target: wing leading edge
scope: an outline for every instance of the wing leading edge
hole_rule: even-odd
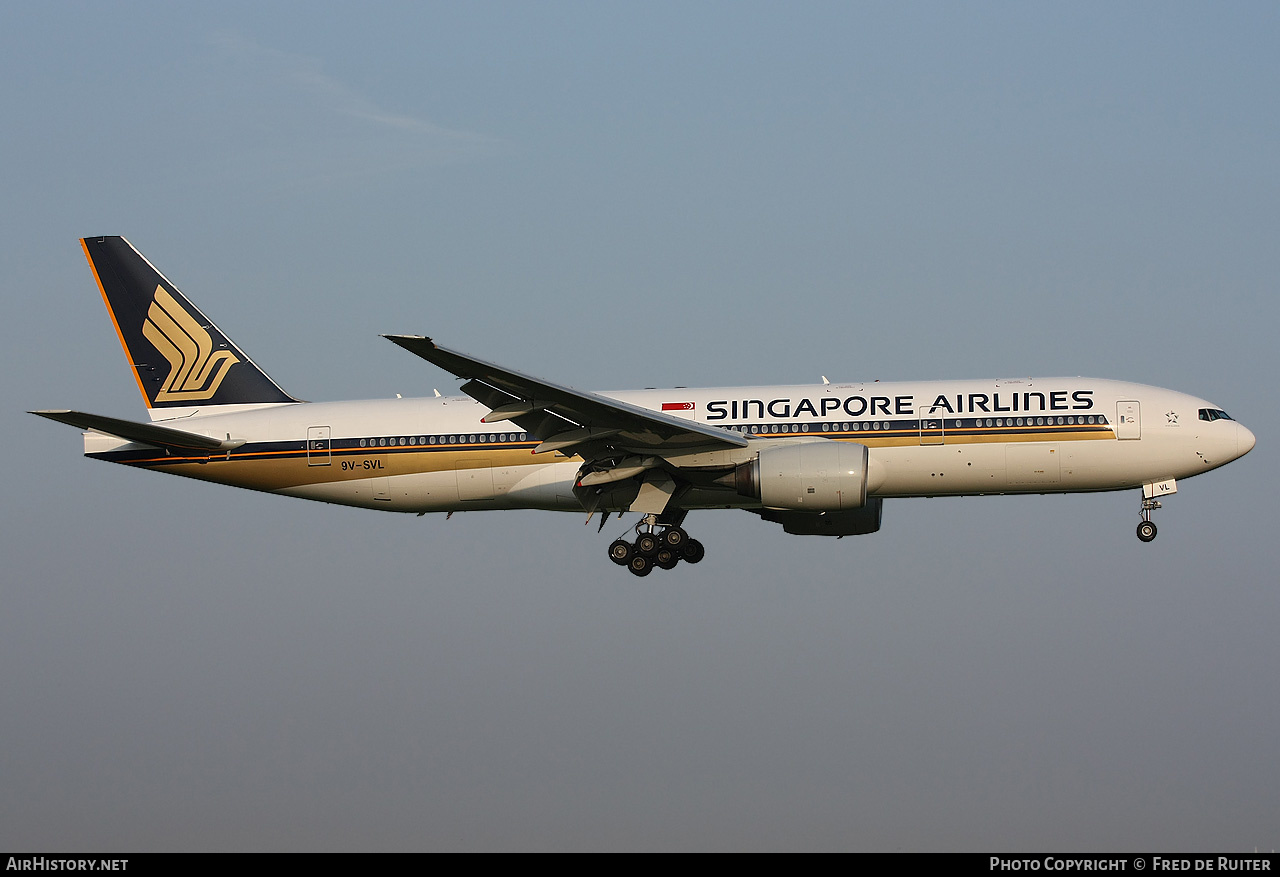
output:
[[[614,399],[539,379],[441,347],[428,337],[410,335],[384,335],[388,340],[464,380],[460,390],[491,409],[484,421],[511,420],[543,441],[538,452],[602,445],[635,454],[661,454],[699,448],[718,450],[747,447],[748,440],[738,433],[664,414]]]

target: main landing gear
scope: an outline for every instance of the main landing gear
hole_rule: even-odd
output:
[[[635,576],[647,576],[655,566],[665,570],[673,569],[681,560],[690,563],[697,563],[703,559],[705,552],[702,543],[689,537],[686,531],[674,523],[660,523],[658,516],[650,514],[645,516],[635,527],[636,539],[634,543],[619,538],[609,545],[608,554],[613,563],[627,567]]]
[[[1136,530],[1138,539],[1145,543],[1154,540],[1157,534],[1157,527],[1151,520],[1151,512],[1162,507],[1161,503],[1157,500],[1144,497],[1142,501],[1141,511],[1142,519]]]

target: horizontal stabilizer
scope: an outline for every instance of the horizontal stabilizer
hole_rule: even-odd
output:
[[[30,413],[83,429],[105,433],[128,441],[181,450],[232,450],[244,444],[243,440],[224,440],[147,423],[141,423],[82,412],[67,410],[37,410]]]

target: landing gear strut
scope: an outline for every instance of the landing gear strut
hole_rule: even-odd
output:
[[[690,537],[686,531],[679,526],[685,515],[684,509],[669,515],[646,514],[635,527],[636,539],[634,543],[619,538],[609,545],[608,554],[613,563],[627,567],[635,576],[647,576],[655,566],[665,570],[673,569],[680,561],[699,563],[705,555],[705,550],[701,542]]]
[[[1157,527],[1151,520],[1151,512],[1162,507],[1161,503],[1157,500],[1144,497],[1142,501],[1141,512],[1142,520],[1137,529],[1137,538],[1145,543],[1154,540],[1157,534]]]

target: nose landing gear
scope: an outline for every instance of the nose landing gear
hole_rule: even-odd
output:
[[[1154,540],[1157,534],[1157,527],[1151,520],[1151,512],[1162,507],[1161,503],[1157,500],[1144,497],[1142,501],[1141,512],[1142,520],[1137,529],[1137,538],[1144,543]]]
[[[682,560],[688,563],[699,563],[705,555],[705,550],[701,542],[691,538],[676,520],[662,521],[658,515],[648,514],[635,526],[636,538],[634,543],[619,538],[609,545],[608,554],[613,563],[627,567],[636,576],[647,576],[655,566],[665,570],[673,569]],[[678,518],[683,519],[683,512]]]

